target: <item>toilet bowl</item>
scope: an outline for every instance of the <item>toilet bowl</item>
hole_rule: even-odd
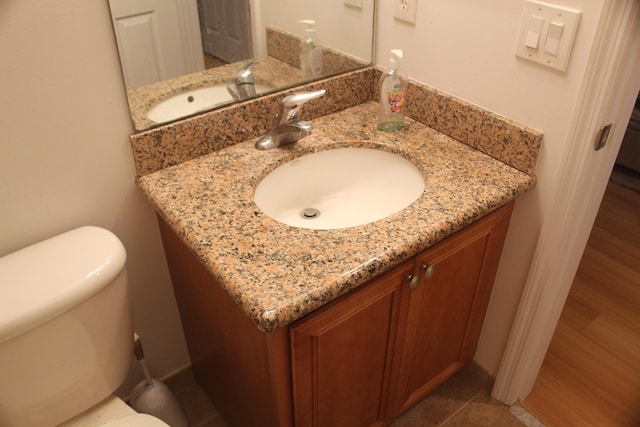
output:
[[[0,427],[29,427],[52,426],[84,419],[82,426],[105,425],[148,427],[168,426],[163,422],[147,415],[137,414],[112,394],[122,383],[128,373],[133,355],[133,332],[125,266],[126,252],[118,238],[106,229],[88,226],[64,233],[0,258],[0,395]]]

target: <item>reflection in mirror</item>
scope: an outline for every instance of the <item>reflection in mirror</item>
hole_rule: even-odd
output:
[[[353,70],[370,64],[372,59],[374,0],[206,0],[109,0],[112,17],[132,118],[137,132],[237,102],[311,81]]]

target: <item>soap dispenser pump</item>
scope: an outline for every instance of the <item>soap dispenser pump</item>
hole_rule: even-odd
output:
[[[300,50],[300,64],[302,79],[305,80],[320,77],[322,72],[322,51],[315,33],[315,20],[300,20],[299,23],[305,24],[305,35],[301,43]]]
[[[380,94],[379,105],[378,129],[384,131],[395,131],[401,129],[404,125],[404,110],[406,99],[407,82],[408,82],[407,76],[401,68],[401,62],[403,58],[403,51],[399,49],[393,49],[391,53],[389,68],[382,73],[379,86]]]

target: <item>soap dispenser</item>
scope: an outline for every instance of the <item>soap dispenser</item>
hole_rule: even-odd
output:
[[[402,50],[394,49],[391,53],[389,68],[382,73],[379,87],[380,95],[379,102],[378,129],[384,131],[395,131],[401,129],[404,125],[404,110],[406,99],[407,82],[408,82],[407,76],[401,68],[401,63],[403,56]]]
[[[322,51],[315,33],[315,20],[302,20],[298,22],[305,25],[305,35],[301,43],[300,50],[300,64],[302,79],[305,80],[320,77],[322,72]]]

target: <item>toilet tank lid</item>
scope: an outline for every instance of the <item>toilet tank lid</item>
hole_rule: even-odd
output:
[[[84,226],[53,237],[0,258],[0,343],[41,324],[69,310],[98,292],[117,277],[123,269],[126,261],[126,251],[119,239],[110,231],[94,226]]]

